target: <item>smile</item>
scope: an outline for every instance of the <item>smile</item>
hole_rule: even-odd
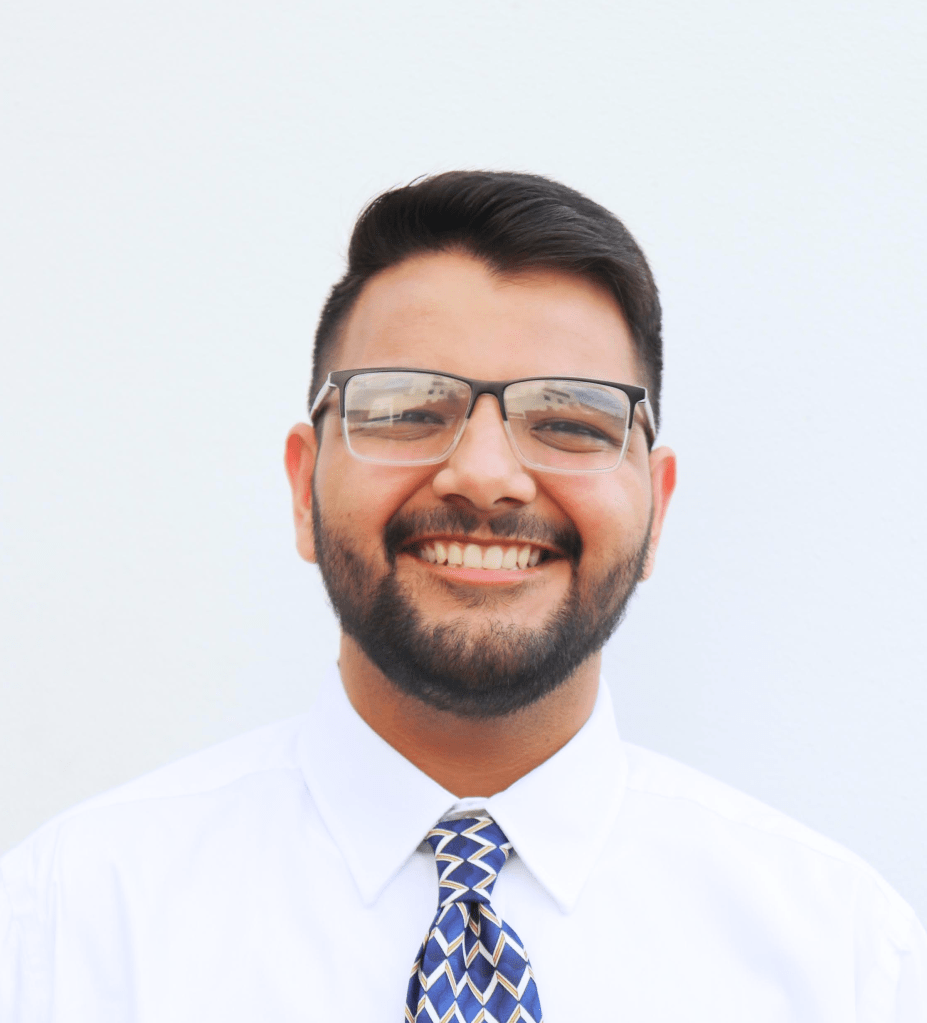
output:
[[[542,548],[531,544],[505,545],[496,544],[485,546],[470,542],[464,544],[451,541],[428,541],[419,544],[412,552],[419,558],[431,564],[475,569],[494,570],[523,570],[536,566],[547,552]]]

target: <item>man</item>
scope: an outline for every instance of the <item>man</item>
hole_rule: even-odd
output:
[[[643,254],[615,217],[569,188],[529,175],[451,172],[387,193],[364,211],[352,237],[347,274],[332,291],[317,332],[309,422],[293,428],[285,445],[299,553],[319,565],[342,629],[339,661],[311,714],[224,744],[110,793],[54,821],[2,861],[0,908],[0,1020],[29,1020],[499,1020],[922,1021],[927,1020],[927,936],[902,901],[856,857],[767,808],[672,762],[619,742],[606,686],[599,685],[599,656],[637,583],[649,576],[675,480],[675,456],[653,442],[659,422],[661,350],[658,295]]]

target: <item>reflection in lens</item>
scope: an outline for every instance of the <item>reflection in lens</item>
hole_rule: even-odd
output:
[[[357,456],[376,461],[401,463],[433,460],[442,456],[452,446],[461,427],[469,400],[470,388],[465,382],[434,374],[413,372],[372,372],[351,377],[345,395],[345,411],[349,446]]]
[[[588,382],[561,380],[535,380],[510,384],[505,391],[505,403],[510,435],[524,458],[531,464],[558,469],[596,471],[611,468],[618,464],[625,443],[630,406],[627,396],[619,389]]]

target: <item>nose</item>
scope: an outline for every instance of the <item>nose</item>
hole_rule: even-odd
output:
[[[527,504],[536,497],[536,485],[533,477],[517,458],[507,435],[498,402],[493,395],[485,394],[478,398],[458,444],[436,474],[432,484],[437,495],[444,499],[462,499],[477,509],[487,511],[502,507]]]

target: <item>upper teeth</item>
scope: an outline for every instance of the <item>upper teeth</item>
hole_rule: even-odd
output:
[[[454,542],[435,541],[422,544],[418,550],[419,556],[430,563],[486,569],[506,569],[513,570],[536,566],[540,560],[541,549],[532,545],[510,546],[504,548],[499,545],[493,545],[485,548],[473,543],[464,545]]]

